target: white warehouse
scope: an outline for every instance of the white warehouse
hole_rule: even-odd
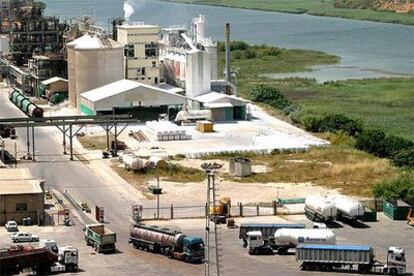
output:
[[[81,94],[80,105],[81,112],[86,115],[107,114],[118,114],[127,113],[137,115],[143,120],[157,119],[159,114],[169,114],[171,109],[179,111],[186,101],[186,97],[171,93],[164,89],[134,81],[124,79],[86,92]]]

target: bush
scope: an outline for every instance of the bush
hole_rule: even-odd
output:
[[[397,166],[402,167],[406,166],[407,167],[414,168],[414,146],[411,146],[411,147],[407,149],[403,149],[394,153],[394,154],[391,159],[392,159],[393,164]]]
[[[414,173],[411,172],[409,173],[406,172],[394,179],[387,181],[381,182],[375,185],[373,191],[374,197],[387,200],[394,200],[401,199],[410,204],[414,204]]]
[[[250,45],[243,41],[234,41],[230,42],[230,50],[232,51],[237,50],[241,50],[243,51],[248,49],[249,47],[250,49]]]
[[[286,98],[283,94],[280,93],[280,91],[270,86],[264,85],[259,85],[255,87],[254,87],[250,95],[251,95],[251,99],[256,102],[259,102],[271,105],[271,106],[282,110],[292,105],[292,102]]]
[[[384,132],[380,130],[367,130],[369,131],[365,131],[357,138],[355,147],[360,150],[366,151],[366,152],[374,154],[380,157],[387,157],[386,152],[384,141],[386,136]]]
[[[270,48],[267,48],[263,51],[263,55],[266,56],[276,56],[280,54],[281,52],[281,50],[279,48],[275,47],[268,47]]]
[[[232,53],[233,58],[237,59],[241,59],[245,56],[243,56],[243,52],[239,50],[236,50],[233,52]]]
[[[333,132],[331,133],[341,132],[351,136],[356,136],[362,132],[362,123],[358,120],[354,120],[349,118],[344,115],[340,114],[331,114],[326,116],[322,117],[307,116],[302,119],[302,123],[308,131],[317,132]]]
[[[256,51],[251,49],[248,49],[244,51],[244,57],[247,59],[252,59],[257,57],[257,53]]]

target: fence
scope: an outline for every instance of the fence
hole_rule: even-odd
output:
[[[196,218],[202,218],[206,216],[207,212],[207,205],[180,206],[175,206],[172,204],[169,206],[165,206],[158,208],[142,208],[141,215],[142,219],[146,220],[157,219],[173,219]],[[234,217],[262,216],[274,215],[278,214],[277,213],[276,203],[269,202],[271,203],[247,204],[239,203],[236,205],[231,207],[231,216]]]

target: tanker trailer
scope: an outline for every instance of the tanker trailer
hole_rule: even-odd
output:
[[[329,199],[337,209],[338,217],[339,218],[354,221],[361,219],[365,212],[365,208],[358,200],[348,197],[340,195],[337,195],[329,197]]]
[[[260,232],[256,231],[248,233],[248,242],[249,254],[286,254],[290,248],[295,248],[299,244],[336,244],[336,239],[335,235],[331,230],[325,229],[303,229],[285,228],[276,230],[274,237],[271,242],[266,244],[263,240]]]
[[[130,230],[130,236],[129,243],[133,244],[134,248],[163,254],[171,258],[194,263],[202,261],[205,257],[204,250],[204,243],[201,237],[187,236],[179,231],[166,228],[160,228],[156,226],[148,226],[144,224],[135,224]]]
[[[337,215],[337,210],[333,203],[325,198],[320,196],[311,195],[306,197],[305,204],[305,216],[309,219],[313,221],[322,222],[327,222],[331,221],[335,219]]]

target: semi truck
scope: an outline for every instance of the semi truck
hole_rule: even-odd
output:
[[[375,273],[397,275],[406,275],[406,262],[405,251],[403,248],[395,247],[389,247],[387,254],[387,260],[385,264],[378,261],[375,258],[374,250],[372,246],[358,245],[328,245],[306,244],[301,244],[296,247],[296,259],[299,263],[302,270],[330,271],[348,267],[350,271],[356,267],[359,273],[367,273],[371,272]]]
[[[16,275],[28,270],[30,270],[38,275],[43,275],[51,273],[74,271],[78,269],[78,253],[77,249],[71,248],[62,249],[59,255],[45,247],[37,248],[30,246],[9,246],[11,247],[0,249],[0,275]],[[66,257],[60,258],[61,254]],[[74,259],[74,254],[77,257]],[[77,264],[74,264],[75,260]]]
[[[180,231],[168,229],[169,228],[160,228],[156,226],[150,226],[140,223],[132,226],[130,230],[130,236],[129,243],[133,245],[135,249],[147,250],[156,253],[161,253],[171,258],[193,263],[201,262],[205,258],[204,249],[204,243],[201,237],[187,236]]]
[[[312,221],[321,222],[329,222],[337,218],[337,209],[333,203],[329,200],[325,198],[320,196],[311,195],[306,197],[304,211],[305,209],[305,216]]]
[[[306,228],[305,224],[279,224],[259,223],[243,223],[240,225],[239,232],[239,239],[243,239],[243,247],[247,247],[247,241],[248,237],[247,233],[250,232],[254,231],[258,231],[262,234],[262,239],[267,243],[269,239],[269,238],[273,238],[274,235],[277,230],[283,228],[296,228],[294,229],[301,228]]]
[[[117,240],[116,234],[104,226],[104,224],[88,224],[90,225],[85,225],[83,229],[84,233],[85,240],[87,245],[92,246],[96,252],[101,253],[114,253],[116,249],[115,245]]]
[[[331,230],[325,229],[305,229],[285,228],[281,228],[274,233],[274,237],[267,242],[263,240],[261,231],[252,231],[247,233],[248,239],[247,241],[249,254],[253,255],[260,254],[287,254],[289,249],[294,248],[299,244],[336,244],[336,239],[335,235]]]

